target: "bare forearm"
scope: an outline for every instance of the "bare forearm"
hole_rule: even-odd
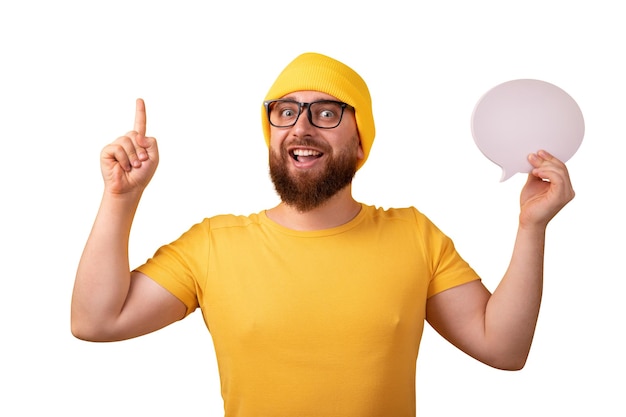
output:
[[[545,227],[519,227],[510,264],[502,280],[488,301],[485,314],[485,334],[488,344],[496,348],[498,352],[497,357],[505,359],[507,364],[495,364],[495,366],[507,368],[520,368],[524,365],[530,349],[535,330],[541,302],[543,286],[543,272],[545,237]]]
[[[72,331],[77,337],[90,338],[90,332],[106,331],[106,327],[118,317],[126,300],[130,284],[130,272],[128,256],[128,247],[130,230],[140,196],[133,197],[113,195],[105,193],[98,213],[78,266],[72,300]]]
[[[494,367],[512,370],[522,368],[526,361],[534,335],[542,297],[545,236],[547,224],[574,196],[568,172],[563,163],[543,150],[529,156],[529,161],[533,167],[523,188],[520,197],[519,227],[509,267],[492,295],[482,283],[475,281],[444,291],[430,298],[427,305],[427,319],[437,331],[466,353]]]

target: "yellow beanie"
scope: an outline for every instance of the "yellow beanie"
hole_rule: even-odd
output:
[[[265,100],[278,99],[292,92],[309,90],[322,92],[330,95],[354,107],[356,120],[359,136],[364,152],[364,158],[359,162],[358,169],[362,166],[368,158],[375,136],[375,130],[370,93],[365,82],[354,70],[342,63],[329,57],[315,53],[304,53],[296,58],[283,70],[274,83],[267,94]],[[270,142],[270,127],[264,107],[262,107],[262,122],[265,139],[268,146]]]

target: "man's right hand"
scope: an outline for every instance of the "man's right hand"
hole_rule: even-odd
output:
[[[149,183],[157,167],[159,158],[156,139],[152,137],[146,137],[146,113],[145,104],[142,99],[137,99],[134,130],[130,131],[105,147],[101,153],[101,169],[105,185],[105,191],[114,194],[141,193]]]

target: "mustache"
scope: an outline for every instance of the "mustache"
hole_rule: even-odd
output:
[[[306,137],[304,138],[296,138],[289,140],[284,141],[281,147],[283,151],[286,151],[288,148],[296,146],[297,147],[308,147],[320,150],[321,152],[326,153],[330,152],[331,148],[326,142],[320,141],[310,137]]]

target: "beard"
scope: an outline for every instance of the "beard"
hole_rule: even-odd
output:
[[[301,212],[307,212],[320,206],[352,182],[357,170],[358,158],[357,154],[359,142],[356,135],[349,145],[336,154],[328,147],[323,147],[318,144],[314,147],[324,150],[324,155],[327,161],[325,169],[321,172],[303,171],[292,175],[289,171],[289,166],[292,158],[287,149],[284,141],[279,153],[270,148],[269,164],[270,168],[270,175],[276,191],[284,203],[294,207]],[[313,141],[309,140],[299,143],[304,146],[313,145]]]

